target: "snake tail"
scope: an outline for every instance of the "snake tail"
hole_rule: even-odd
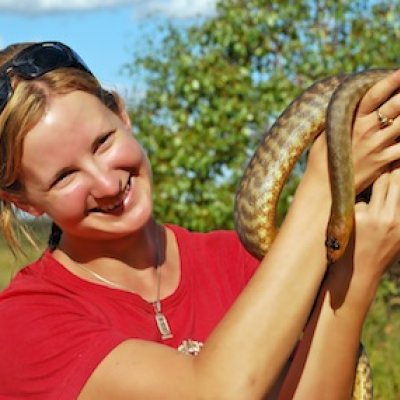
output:
[[[355,193],[354,177],[353,173],[351,135],[354,115],[360,100],[368,90],[377,82],[389,74],[393,70],[379,69],[373,69],[350,75],[340,84],[333,94],[327,110],[326,129],[328,148],[328,158],[332,195],[332,201],[331,214],[327,229],[327,254],[328,262],[334,263],[342,256],[348,244],[353,225]]]
[[[279,117],[262,139],[247,167],[238,188],[235,199],[234,216],[236,229],[242,242],[248,251],[260,259],[265,255],[276,235],[276,208],[281,191],[288,176],[299,158],[305,149],[318,134],[324,129],[326,112],[329,102],[334,91],[345,77],[342,76],[334,76],[316,82],[296,98]]]

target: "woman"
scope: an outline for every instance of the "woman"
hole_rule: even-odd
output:
[[[305,174],[284,224],[268,255],[259,263],[242,248],[234,232],[191,233],[177,226],[159,224],[152,216],[152,190],[150,165],[145,153],[131,133],[131,124],[120,97],[101,88],[85,64],[71,49],[58,42],[16,45],[5,50],[0,57],[0,120],[2,168],[0,179],[3,229],[9,238],[13,238],[9,217],[14,206],[35,216],[47,214],[58,228],[51,247],[39,260],[21,271],[0,297],[0,399],[211,399],[314,398],[346,398],[350,396],[353,381],[356,355],[363,321],[385,268],[396,255],[399,242],[399,227],[396,210],[400,205],[400,176],[388,167],[400,156],[396,139],[400,133],[397,117],[400,113],[399,96],[390,96],[400,85],[400,73],[396,73],[374,86],[361,101],[354,127],[354,157],[357,191],[362,190],[377,178],[370,203],[356,205],[356,236],[345,257],[328,272],[319,291],[326,269],[324,239],[330,204],[330,197],[323,138],[318,139],[313,147]],[[379,125],[375,111],[379,106],[380,114],[393,119],[393,124]],[[305,337],[293,352],[302,330]],[[318,294],[318,303],[308,317]]]

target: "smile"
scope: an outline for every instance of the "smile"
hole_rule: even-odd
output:
[[[124,202],[128,195],[130,191],[131,187],[131,179],[132,177],[130,176],[127,182],[123,191],[121,191],[117,198],[111,203],[106,206],[94,208],[92,211],[99,212],[109,213],[117,211],[120,211],[124,205]]]

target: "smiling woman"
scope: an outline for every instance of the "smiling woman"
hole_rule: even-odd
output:
[[[147,155],[131,132],[131,124],[120,96],[103,88],[80,57],[66,45],[56,42],[18,44],[0,52],[0,192],[2,229],[13,244],[17,244],[11,218],[15,207],[36,216],[47,215],[53,223],[50,245],[36,261],[22,269],[0,296],[0,399],[161,399],[189,399],[345,398],[351,395],[356,357],[361,329],[381,276],[400,246],[400,173],[385,170],[400,154],[400,146],[396,142],[400,129],[397,123],[381,129],[376,119],[375,108],[383,103],[382,112],[394,119],[400,114],[398,97],[389,97],[400,85],[400,73],[395,73],[372,88],[361,102],[353,129],[356,182],[370,183],[376,178],[370,206],[363,204],[356,207],[356,240],[342,260],[327,272],[323,242],[330,206],[330,196],[323,135],[313,145],[305,175],[295,196],[291,210],[267,256],[260,261],[248,254],[234,231],[192,232],[174,225],[160,223],[153,218],[152,173]]]
[[[43,117],[30,131],[24,142],[23,150],[22,173],[26,181],[24,203],[18,206],[35,215],[40,215],[45,209],[48,216],[75,236],[89,240],[97,238],[110,239],[123,236],[132,230],[136,230],[151,214],[150,171],[142,149],[131,134],[129,121],[125,113],[120,117],[106,107],[98,98],[81,91],[75,91],[51,100]],[[69,116],[68,120],[62,117],[65,113]],[[70,132],[79,132],[78,136]],[[64,146],[58,146],[61,140]]]

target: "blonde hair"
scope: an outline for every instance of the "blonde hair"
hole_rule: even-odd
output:
[[[23,178],[21,174],[21,163],[23,152],[23,143],[26,135],[44,115],[50,94],[66,94],[76,90],[80,90],[96,96],[111,110],[116,113],[121,112],[122,103],[120,98],[116,92],[111,92],[103,89],[95,77],[84,71],[72,68],[60,68],[51,71],[37,78],[30,80],[26,80],[15,75],[10,77],[13,93],[0,116],[0,228],[9,246],[14,253],[23,251],[17,233],[22,233],[30,242],[34,243],[31,236],[19,220],[15,212],[15,208],[11,202],[7,200],[7,193],[16,196],[23,196],[24,191]],[[17,54],[33,43],[20,43],[8,47],[0,52],[0,67],[10,60]]]

